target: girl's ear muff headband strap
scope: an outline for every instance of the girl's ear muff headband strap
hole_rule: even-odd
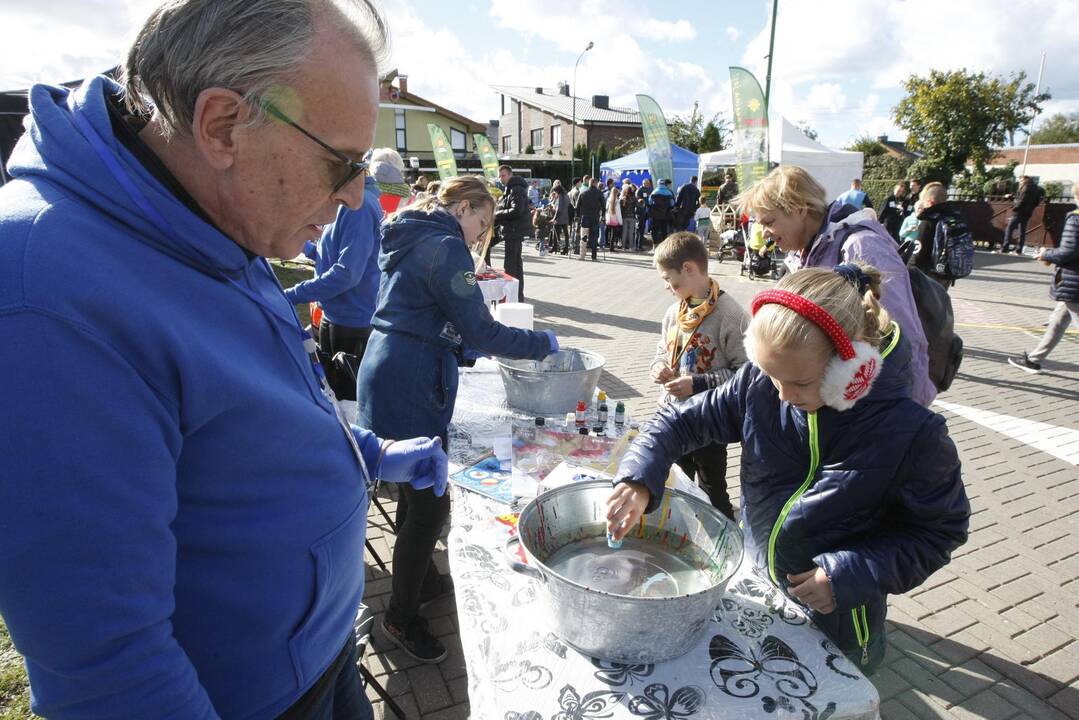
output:
[[[794,311],[814,323],[828,336],[835,348],[840,358],[845,361],[854,358],[856,354],[850,339],[835,319],[823,308],[802,296],[788,291],[778,290],[768,290],[757,293],[752,303],[752,314],[756,315],[761,306],[768,304],[780,304]]]

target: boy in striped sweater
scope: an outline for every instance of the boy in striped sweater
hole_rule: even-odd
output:
[[[662,388],[660,403],[677,403],[695,394],[723,385],[747,359],[742,338],[750,320],[745,310],[708,275],[708,259],[706,246],[696,234],[679,232],[670,236],[656,250],[653,261],[660,278],[677,299],[664,314],[660,339],[651,368],[651,376]],[[680,459],[677,463],[691,478],[695,477],[715,507],[733,520],[733,510],[726,486],[726,445],[704,447]]]

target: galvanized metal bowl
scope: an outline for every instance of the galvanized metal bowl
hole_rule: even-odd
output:
[[[555,634],[582,653],[612,662],[646,665],[680,656],[695,646],[743,558],[743,539],[739,527],[707,503],[680,491],[667,489],[660,507],[626,537],[645,549],[695,573],[657,593],[638,593],[652,583],[650,579],[629,593],[603,590],[612,563],[632,564],[620,556],[627,548],[594,553],[595,570],[570,578],[552,569],[548,563],[579,547],[606,546],[606,502],[612,490],[610,482],[598,481],[564,486],[538,496],[522,510],[518,524],[518,536],[507,544],[507,561],[514,570],[540,582],[540,596]],[[520,542],[528,564],[514,560],[513,545]]]
[[[594,352],[572,348],[565,348],[541,361],[526,360],[497,359],[506,394],[507,402],[510,407],[533,415],[558,416],[574,410],[578,401],[590,402],[605,365],[604,357]]]

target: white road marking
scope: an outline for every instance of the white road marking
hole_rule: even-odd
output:
[[[934,404],[940,408],[970,420],[989,429],[1012,438],[1074,465],[1079,465],[1079,430],[1025,419],[938,400]]]

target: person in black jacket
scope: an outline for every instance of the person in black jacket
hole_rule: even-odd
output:
[[[932,182],[925,186],[919,199],[923,207],[917,217],[919,221],[917,236],[919,248],[914,258],[914,266],[947,288],[955,285],[955,278],[941,275],[936,271],[936,259],[934,255],[934,244],[938,222],[953,217],[966,225],[958,204],[947,199],[947,191],[940,182]]]
[[[883,201],[878,217],[881,224],[885,226],[891,236],[898,242],[899,238],[899,232],[902,221],[909,213],[909,206],[916,198],[912,199],[906,183],[897,183],[891,193]]]
[[[637,228],[636,248],[640,249],[643,244],[646,230],[649,222],[649,214],[648,199],[653,189],[651,178],[644,178],[641,186],[636,192]]]
[[[1019,188],[1012,199],[1013,211],[1005,230],[1001,253],[1007,253],[1011,251],[1013,233],[1017,229],[1019,234],[1017,246],[1014,254],[1021,255],[1025,244],[1025,235],[1028,221],[1045,194],[1043,189],[1033,182],[1029,176],[1023,174],[1020,178]]]
[[[519,302],[524,302],[524,277],[522,249],[524,239],[529,236],[531,229],[531,214],[527,183],[520,177],[512,174],[512,168],[507,165],[501,165],[498,170],[500,179],[504,187],[504,193],[497,203],[494,215],[494,223],[504,244],[504,266],[505,272],[519,281]],[[484,260],[490,264],[489,257]]]
[[[1041,363],[1057,345],[1072,322],[1079,326],[1079,210],[1074,210],[1067,216],[1059,247],[1055,249],[1041,249],[1035,258],[1044,264],[1057,266],[1050,288],[1050,295],[1057,303],[1046,330],[1035,350],[1025,353],[1020,358],[1008,358],[1008,363],[1029,373],[1038,373],[1042,371]],[[1079,205],[1079,182],[1072,186],[1075,190],[1076,201]]]
[[[588,186],[578,195],[577,213],[580,219],[581,233],[588,232],[587,244],[594,262],[597,258],[600,222],[604,211],[605,200],[602,192],[598,186],[598,179],[586,177]],[[583,258],[583,247],[580,254]]]
[[[681,231],[687,229],[690,221],[698,207],[701,192],[697,184],[698,176],[693,176],[689,182],[679,187],[676,197],[674,219],[675,229]]]

